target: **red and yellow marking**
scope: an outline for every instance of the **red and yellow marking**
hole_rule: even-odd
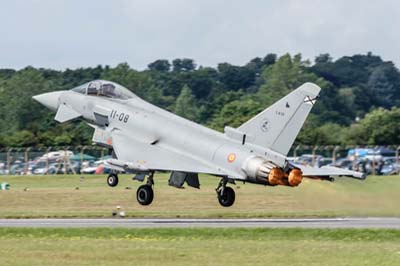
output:
[[[227,158],[228,162],[230,163],[234,162],[236,158],[236,154],[234,153],[230,153]]]

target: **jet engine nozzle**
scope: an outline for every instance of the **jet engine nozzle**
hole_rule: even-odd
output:
[[[288,180],[285,174],[281,168],[274,167],[270,172],[268,176],[268,180],[270,185],[274,186],[279,185],[289,185]]]
[[[269,185],[268,178],[269,175],[271,170],[276,166],[263,158],[261,157],[255,156],[247,159],[243,164],[242,169],[247,175],[248,181],[252,183],[262,184],[267,185]]]
[[[288,177],[288,182],[290,186],[297,186],[301,183],[303,178],[303,174],[301,170],[296,168],[290,171]]]
[[[247,159],[242,166],[242,170],[246,172],[247,176],[247,181],[253,183],[268,185],[273,186],[279,185],[290,186],[294,187],[299,185],[302,181],[303,176],[301,170],[296,168],[290,169],[287,173],[281,168],[268,161],[261,157],[255,156]]]
[[[270,185],[281,185],[295,187],[293,186],[298,186],[302,181],[303,176],[302,175],[302,171],[299,169],[292,169],[289,173],[285,173],[281,168],[273,168],[269,174],[268,179]]]

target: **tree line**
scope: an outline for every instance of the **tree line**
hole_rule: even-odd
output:
[[[221,63],[214,67],[197,66],[193,59],[183,58],[170,61],[162,59],[151,62],[146,70],[140,71],[133,69],[125,62],[114,67],[102,66],[59,71],[50,69],[27,67],[20,70],[0,69],[0,147],[86,145],[91,143],[92,129],[81,121],[59,124],[52,119],[55,115],[31,99],[33,95],[56,90],[67,90],[91,80],[102,79],[114,81],[126,87],[142,98],[156,105],[189,119],[220,131],[226,126],[236,127],[305,82],[314,82],[322,88],[320,97],[295,142],[308,145],[364,144],[377,145],[400,144],[400,72],[392,62],[382,60],[379,56],[368,53],[341,57],[334,61],[329,54],[322,54],[316,57],[313,63],[302,58],[301,54],[292,55],[286,54],[279,57],[274,54],[254,58],[243,66]]]

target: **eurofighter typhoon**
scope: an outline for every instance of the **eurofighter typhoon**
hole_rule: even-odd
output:
[[[320,92],[320,87],[311,83],[306,83],[301,86],[237,128],[226,127],[223,134],[178,116],[148,103],[117,83],[103,80],[96,80],[66,91],[58,91],[37,95],[33,97],[38,102],[56,112],[55,120],[61,123],[82,117],[94,130],[93,143],[112,149],[113,158],[106,161],[107,167],[114,169],[107,179],[108,185],[112,187],[118,185],[118,172],[131,171],[137,175],[133,178],[146,183],[138,188],[136,195],[140,205],[148,205],[153,202],[154,172],[170,172],[169,185],[180,188],[186,183],[190,187],[200,188],[198,174],[203,173],[218,177],[220,181],[216,190],[219,203],[226,208],[235,202],[235,192],[229,185],[239,181],[269,186],[298,186],[304,177],[333,181],[332,176],[346,176],[361,179],[366,178],[363,173],[332,167],[315,168],[310,166],[296,165],[288,161],[287,155]]]

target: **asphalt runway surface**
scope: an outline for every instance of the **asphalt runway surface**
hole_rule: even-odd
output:
[[[312,219],[139,219],[117,218],[111,218],[109,219],[0,219],[0,227],[18,227],[41,228],[134,228],[202,228],[206,227],[211,228],[304,228],[377,228],[400,229],[400,218],[334,218]]]

